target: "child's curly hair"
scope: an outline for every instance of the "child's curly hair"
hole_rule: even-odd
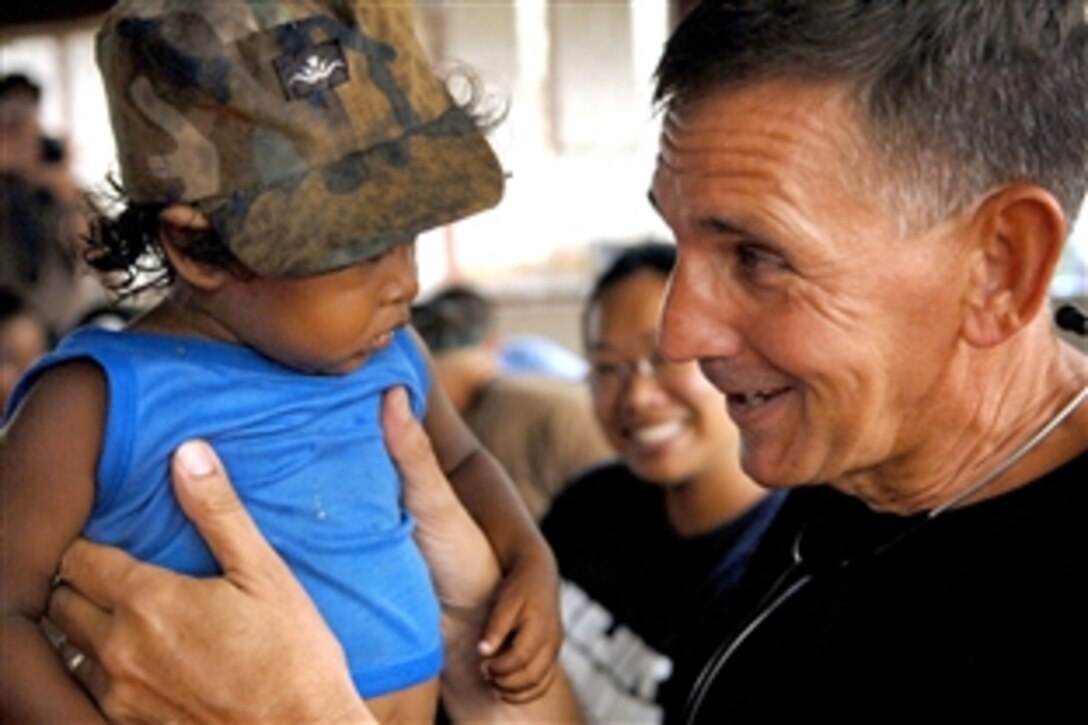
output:
[[[111,202],[122,207],[119,213],[112,215],[104,211],[100,203],[92,203],[93,213],[83,255],[86,263],[100,274],[104,287],[122,299],[150,290],[169,288],[175,280],[176,273],[164,251],[161,242],[162,224],[161,213],[168,205],[159,203],[136,203],[129,200],[115,180],[110,179]],[[205,229],[188,229],[182,236],[182,251],[196,261],[237,271],[245,268],[212,227]]]

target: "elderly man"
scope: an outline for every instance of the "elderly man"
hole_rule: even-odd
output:
[[[840,713],[910,693],[985,709],[1047,697],[1049,707],[1073,697],[1061,684],[1065,664],[1083,652],[1087,601],[1071,573],[1083,567],[1086,548],[1079,533],[1088,477],[1087,360],[1056,337],[1046,299],[1049,281],[1085,192],[1088,158],[1088,31],[1082,2],[704,2],[672,35],[658,70],[657,96],[665,104],[664,130],[650,198],[678,239],[679,260],[663,315],[662,350],[673,360],[698,359],[741,431],[742,467],[765,486],[799,488],[778,524],[779,546],[766,545],[747,592],[713,609],[717,632],[688,700],[688,720],[722,723],[729,713],[773,713],[796,707]]]
[[[1083,1],[963,0],[957,2],[708,0],[691,11],[670,40],[659,68],[658,93],[665,109],[661,151],[650,197],[678,238],[680,253],[664,314],[662,349],[674,360],[698,359],[741,431],[743,468],[766,486],[796,489],[737,596],[710,609],[691,663],[687,721],[715,723],[756,714],[771,721],[784,710],[882,718],[939,706],[961,714],[1031,706],[1036,715],[1080,701],[1070,669],[1086,645],[1082,586],[1085,546],[1079,533],[1088,477],[1088,360],[1055,336],[1047,302],[1047,285],[1085,191],[1088,160],[1088,38]],[[122,626],[134,594],[98,591],[81,555],[74,584],[120,612],[110,636],[88,637],[70,591],[57,612],[91,650],[136,630]],[[329,716],[344,712],[344,702],[313,697],[314,669],[301,657],[285,657],[273,672],[280,700],[319,704]],[[154,650],[150,637],[131,636],[124,654],[106,662],[114,678],[137,671],[144,687],[171,681],[130,653]],[[283,654],[304,652],[304,640],[287,631],[261,626]],[[253,596],[253,615],[272,623],[290,607]],[[176,634],[168,606],[154,609],[159,637]],[[235,578],[268,558],[254,555],[233,568]],[[325,662],[323,681],[343,676]]]

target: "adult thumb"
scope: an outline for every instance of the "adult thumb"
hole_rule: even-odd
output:
[[[281,560],[262,535],[232,486],[227,472],[212,447],[202,440],[190,440],[179,446],[172,459],[172,471],[175,493],[182,508],[202,536],[227,577],[236,581],[263,570],[270,564],[284,566]]]
[[[406,496],[410,497],[427,487],[436,486],[443,489],[447,485],[429,437],[419,421],[411,413],[408,396],[404,388],[399,386],[386,392],[383,402],[382,421],[386,444],[405,484]]]

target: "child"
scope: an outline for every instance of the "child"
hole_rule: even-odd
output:
[[[379,721],[427,721],[433,717],[442,651],[436,598],[400,499],[400,484],[378,427],[381,398],[389,388],[405,387],[450,481],[490,538],[506,574],[481,648],[500,689],[515,698],[544,673],[559,638],[554,562],[504,475],[471,435],[431,379],[428,358],[406,323],[417,286],[413,247],[416,233],[492,206],[502,194],[502,172],[485,140],[431,72],[412,32],[409,6],[335,1],[122,0],[109,14],[97,41],[129,207],[117,220],[100,223],[88,258],[100,271],[132,273],[112,281],[128,289],[146,281],[148,254],[157,256],[161,281],[173,283],[165,300],[122,332],[91,329],[76,332],[25,378],[15,393],[0,449],[3,478],[3,712],[14,720],[74,720],[97,715],[37,630],[60,554],[80,534],[194,576],[216,574],[215,562],[174,501],[168,479],[168,456],[185,439],[203,437],[219,451],[252,515],[310,593],[343,644],[358,688]]]

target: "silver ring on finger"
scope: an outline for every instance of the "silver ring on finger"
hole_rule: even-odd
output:
[[[70,673],[74,673],[86,659],[86,655],[84,653],[77,650],[67,657],[64,662],[65,669]]]

